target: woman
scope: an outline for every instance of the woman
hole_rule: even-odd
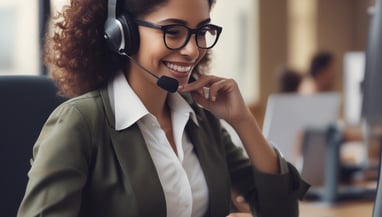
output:
[[[99,0],[73,0],[57,21],[58,32],[47,42],[47,61],[52,67],[53,77],[64,95],[74,98],[59,106],[48,119],[34,148],[34,161],[31,168],[26,192],[17,216],[148,216],[228,216],[230,209],[230,194],[232,189],[241,194],[257,216],[298,216],[297,200],[302,197],[308,186],[302,181],[294,168],[283,160],[264,138],[254,118],[245,104],[235,81],[201,74],[208,61],[208,49],[214,46],[221,31],[220,27],[210,24],[210,12],[213,0],[127,0],[118,2]],[[221,128],[218,118],[226,120],[238,132],[250,159],[245,158],[241,150],[233,145],[227,132]],[[164,85],[157,85],[157,78],[169,78]],[[179,85],[176,93],[171,93],[175,80]]]

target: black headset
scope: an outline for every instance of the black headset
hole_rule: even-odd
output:
[[[104,26],[104,37],[108,46],[112,51],[117,53],[121,55],[131,55],[135,54],[138,50],[139,46],[139,35],[138,28],[132,17],[126,12],[119,15],[117,15],[117,0],[108,0],[108,10],[107,19]]]

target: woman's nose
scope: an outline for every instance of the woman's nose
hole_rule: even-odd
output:
[[[191,35],[190,39],[189,40],[186,44],[180,51],[180,52],[182,55],[186,55],[196,59],[199,55],[199,48],[196,41],[195,35]]]

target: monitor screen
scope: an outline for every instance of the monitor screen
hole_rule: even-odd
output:
[[[367,47],[366,53],[365,68],[365,73],[362,90],[363,94],[362,112],[362,116],[366,119],[367,122],[373,125],[375,124],[382,125],[382,102],[381,98],[382,88],[382,16],[381,12],[382,8],[381,1],[377,0],[375,6],[370,18]]]
[[[285,93],[271,94],[268,99],[264,118],[263,131],[264,136],[280,151],[284,158],[296,166],[300,158],[300,154],[299,139],[304,130],[310,128],[321,129],[325,129],[330,125],[337,121],[338,111],[340,99],[340,94],[333,92],[326,93],[321,93],[310,95],[304,95],[289,93]]]
[[[381,0],[376,0],[375,5],[371,14],[370,19],[368,37],[368,41],[366,53],[364,82],[362,88],[363,92],[362,115],[365,119],[372,133],[377,129],[381,129],[382,123],[382,82],[382,4]],[[380,156],[380,168],[378,180],[377,193],[375,200],[373,213],[373,217],[382,217],[382,210],[381,203],[382,205],[381,166],[382,161]],[[381,135],[373,135],[373,137],[377,137],[381,142]]]

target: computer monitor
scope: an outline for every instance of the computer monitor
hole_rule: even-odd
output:
[[[263,133],[267,140],[271,142],[281,153],[286,160],[297,166],[300,156],[299,138],[307,127],[308,128],[325,129],[336,122],[337,118],[340,99],[340,94],[333,92],[326,93],[319,93],[311,95],[304,95],[289,93],[283,93],[271,94],[268,99],[266,109],[263,126]]]
[[[369,131],[368,135],[371,135],[381,141],[382,136],[375,132],[380,132],[379,129],[382,129],[382,78],[382,4],[381,0],[376,0],[375,5],[371,14],[370,18],[366,56],[365,76],[362,89],[363,93],[362,111],[362,115],[368,126]],[[382,217],[382,193],[381,166],[382,160],[380,156],[380,164],[377,191],[373,212],[373,217]]]
[[[370,21],[366,54],[365,67],[365,74],[362,89],[363,94],[362,109],[362,115],[369,124],[373,125],[375,124],[382,125],[382,81],[382,6],[380,0],[376,0],[376,3],[373,12],[370,17]]]

